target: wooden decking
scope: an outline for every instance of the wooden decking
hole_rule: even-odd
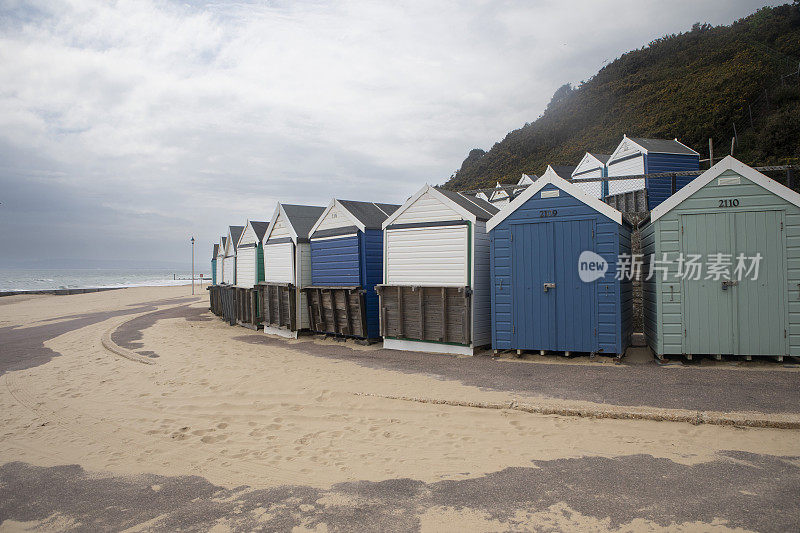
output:
[[[380,285],[376,287],[380,300],[381,334],[385,337],[400,339],[428,341],[469,345],[471,341],[471,290],[467,287],[425,287]]]
[[[355,286],[340,287],[320,286],[311,286],[303,289],[307,298],[311,327],[313,331],[321,333],[366,339],[368,334],[365,301],[365,292],[361,287]]]
[[[256,286],[257,294],[257,306],[262,309],[260,323],[265,326],[282,328],[292,331],[297,331],[298,327],[296,319],[297,315],[296,308],[296,288],[293,284],[281,283],[261,282]]]

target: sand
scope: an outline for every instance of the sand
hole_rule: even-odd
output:
[[[160,355],[152,366],[140,364],[107,351],[100,342],[105,331],[137,315],[126,315],[77,329],[47,341],[46,346],[63,355],[34,368],[7,372],[0,379],[0,411],[3,424],[0,439],[0,456],[4,462],[17,460],[41,466],[78,463],[87,470],[123,474],[152,473],[168,475],[196,474],[225,487],[245,485],[260,489],[289,483],[325,487],[344,481],[410,478],[428,482],[479,476],[511,466],[531,466],[533,460],[596,456],[611,457],[642,452],[688,465],[713,460],[721,449],[787,456],[799,454],[800,431],[753,429],[648,421],[591,419],[405,402],[366,395],[414,395],[489,402],[506,401],[509,395],[424,376],[364,367],[354,363],[309,355],[293,349],[291,340],[274,347],[254,345],[235,338],[255,333],[217,320],[189,321],[182,318],[162,320],[143,332],[144,348]],[[159,300],[162,308],[178,305],[165,299],[187,295],[187,287],[130,289],[82,295],[35,298],[0,307],[0,323],[26,324],[34,320],[58,321],[75,313],[107,311]],[[206,308],[205,290],[191,305]],[[542,400],[517,396],[520,401]]]

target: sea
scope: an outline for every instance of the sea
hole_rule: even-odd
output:
[[[186,285],[191,284],[191,271],[159,269],[5,269],[0,269],[0,292],[8,291],[95,288]],[[210,273],[203,273],[204,284],[209,282],[211,278]],[[201,273],[196,271],[195,275],[198,282]]]

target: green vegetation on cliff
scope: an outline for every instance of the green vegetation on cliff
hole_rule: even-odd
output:
[[[695,24],[691,31],[661,38],[640,49],[625,54],[605,67],[589,80],[574,88],[567,84],[558,89],[544,113],[537,120],[511,132],[488,151],[473,148],[458,171],[445,183],[447,188],[459,190],[493,186],[495,182],[514,183],[522,172],[540,174],[547,164],[576,165],[586,150],[610,154],[624,134],[641,137],[678,138],[707,157],[708,139],[713,137],[716,157],[729,152],[735,124],[738,141],[734,155],[748,164],[800,163],[800,37],[800,4],[796,1],[791,5],[763,9],[728,26],[712,27],[706,24]]]

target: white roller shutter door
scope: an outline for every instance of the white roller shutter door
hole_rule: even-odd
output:
[[[265,280],[269,282],[280,283],[295,283],[293,267],[293,243],[270,244],[266,243],[264,247],[265,271]]]
[[[391,229],[386,231],[386,283],[392,285],[447,286],[466,286],[468,277],[467,244],[467,225],[428,227],[405,229]]]

